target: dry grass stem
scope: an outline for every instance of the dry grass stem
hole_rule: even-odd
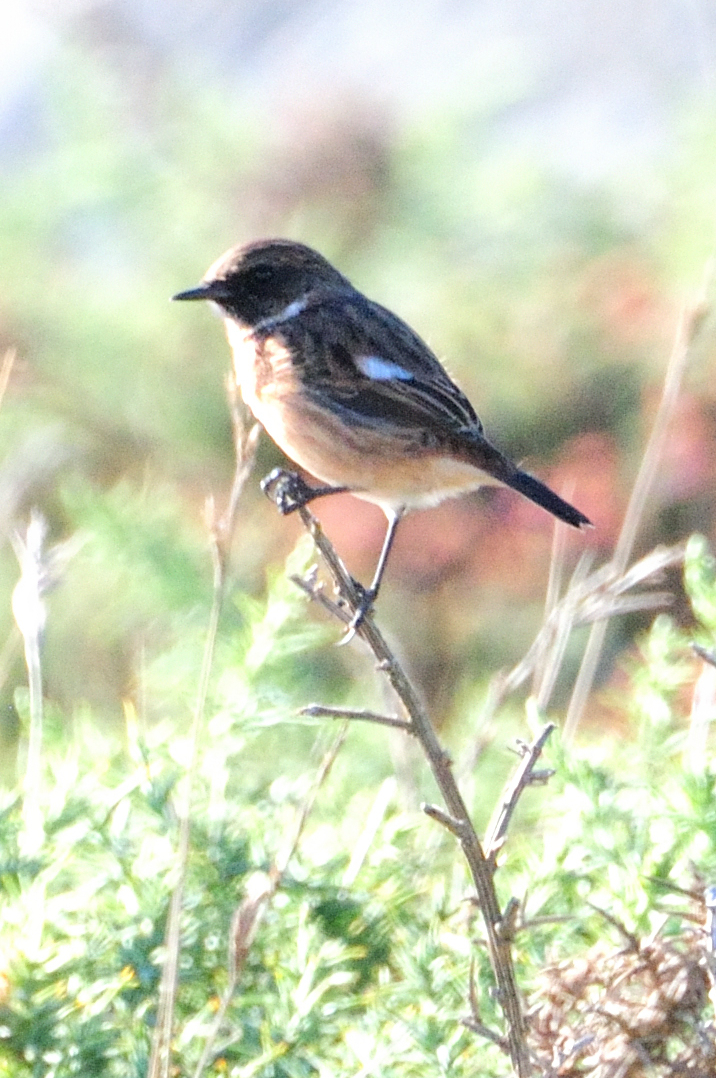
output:
[[[47,527],[45,519],[39,511],[33,509],[24,535],[17,531],[12,532],[10,537],[20,568],[20,577],[12,593],[12,611],[23,641],[29,691],[29,725],[28,744],[23,785],[23,829],[21,844],[25,855],[34,855],[40,848],[43,838],[43,824],[41,808],[41,782],[43,723],[42,647],[47,616],[46,596],[59,582],[67,564],[82,544],[83,540],[76,537],[51,546],[46,545]]]
[[[497,710],[505,698],[524,684],[539,668],[538,705],[541,711],[546,710],[563,659],[568,638],[573,629],[586,624],[603,621],[622,613],[661,607],[671,599],[668,593],[657,591],[627,594],[631,589],[658,582],[665,570],[684,561],[685,545],[679,544],[672,547],[658,547],[619,575],[611,562],[591,572],[587,571],[591,560],[585,555],[578,563],[565,595],[552,609],[542,625],[534,642],[525,656],[509,673],[498,675],[493,681],[490,697],[491,715]]]
[[[708,309],[706,305],[706,291],[711,278],[711,265],[705,274],[700,296],[691,307],[682,311],[666,372],[662,394],[649,440],[634,484],[622,527],[610,565],[616,576],[624,575],[654,484],[669,428],[673,418],[691,348]],[[564,738],[567,743],[574,737],[592,688],[603,647],[607,624],[605,620],[594,624],[585,649],[579,673],[575,683],[564,727]]]
[[[152,1048],[147,1074],[148,1078],[168,1078],[172,1071],[172,1053],[171,1049],[179,966],[181,920],[190,837],[190,822],[194,780],[198,761],[198,750],[216,645],[219,621],[225,593],[227,564],[240,492],[253,465],[257,436],[255,428],[245,433],[235,396],[230,398],[237,451],[235,473],[227,511],[221,519],[216,519],[212,502],[207,505],[214,568],[212,602],[190,735],[189,762],[178,797],[177,814],[179,829],[176,869],[177,878],[172,892],[164,944],[165,953],[159,990],[156,1025],[152,1039]]]
[[[23,638],[29,690],[29,735],[23,787],[23,828],[20,846],[25,856],[33,856],[41,847],[44,831],[41,803],[41,779],[43,724],[43,702],[41,652],[46,620],[45,594],[48,588],[45,542],[47,529],[45,518],[33,510],[24,538],[17,532],[11,536],[22,574],[12,594],[12,606],[14,617]]]
[[[6,350],[0,368],[0,407],[1,407],[7,390],[12,372],[17,356],[17,352],[16,348],[12,347]]]

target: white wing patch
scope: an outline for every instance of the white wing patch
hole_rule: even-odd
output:
[[[362,373],[370,379],[378,381],[399,380],[410,381],[414,377],[408,370],[393,362],[378,356],[355,356],[356,364]]]

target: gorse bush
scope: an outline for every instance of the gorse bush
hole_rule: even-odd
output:
[[[184,897],[173,1047],[176,1073],[193,1074],[209,1033],[214,1038],[206,1072],[240,1076],[505,1074],[505,1061],[500,1049],[464,1026],[472,990],[486,1026],[499,1027],[479,917],[452,837],[410,805],[405,781],[369,776],[365,758],[385,758],[394,732],[352,724],[331,771],[321,784],[301,837],[259,919],[217,1032],[211,1029],[227,987],[241,903],[262,892],[290,845],[321,759],[335,733],[330,720],[301,721],[297,710],[317,696],[364,705],[371,690],[365,678],[351,688],[338,668],[328,682],[311,663],[328,639],[325,626],[309,617],[306,599],[283,573],[273,576],[265,600],[243,601],[223,643],[194,783]],[[614,717],[621,736],[590,736],[590,744],[566,750],[554,736],[545,758],[554,773],[547,786],[526,792],[499,863],[498,891],[523,903],[514,926],[514,955],[538,1053],[561,1050],[565,1074],[609,1074],[609,1059],[636,1053],[633,1074],[673,1074],[678,1061],[705,1067],[714,1033],[708,1021],[702,890],[716,875],[716,817],[707,744],[714,699],[704,704],[704,683],[712,672],[690,648],[693,638],[708,650],[716,633],[715,566],[704,539],[694,538],[687,548],[685,580],[697,627],[688,633],[660,614],[627,665],[628,688]],[[100,732],[90,713],[46,716],[41,793],[44,840],[31,855],[23,852],[21,790],[7,791],[0,821],[0,1073],[10,1076],[146,1075],[156,1013],[168,908],[177,870],[176,793],[183,779],[188,747],[168,718],[150,724],[127,703],[122,737]],[[477,765],[473,809],[479,813],[492,768],[502,769],[506,746],[496,716],[496,739]],[[304,571],[312,553],[303,541],[291,562],[290,572]],[[588,1043],[569,1070],[569,1056],[582,1031]],[[181,678],[181,650],[174,652],[174,676]],[[25,717],[24,693],[18,691],[17,710]],[[655,1015],[645,1027],[648,999]],[[292,742],[290,766],[283,747]]]

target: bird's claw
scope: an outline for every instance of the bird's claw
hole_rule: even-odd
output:
[[[272,470],[260,483],[261,490],[276,506],[282,515],[287,515],[305,506],[315,495],[314,490],[296,473],[277,467]]]
[[[261,490],[276,506],[282,515],[287,515],[305,506],[312,500],[325,494],[343,492],[343,488],[312,488],[298,474],[276,466],[260,483]],[[357,599],[352,618],[348,624],[347,632],[342,639],[339,646],[349,643],[361,627],[366,617],[372,610],[377,591],[375,587],[366,587],[351,577],[351,583]]]
[[[372,612],[373,602],[375,598],[375,591],[371,588],[366,588],[353,578],[351,578],[353,586],[358,596],[358,603],[350,622],[346,633],[340,641],[338,646],[344,646],[352,640],[362,625],[367,615]]]

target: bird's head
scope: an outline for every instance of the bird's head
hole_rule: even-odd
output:
[[[198,286],[173,296],[173,300],[205,300],[215,303],[223,316],[233,318],[242,324],[253,327],[260,322],[281,315],[293,304],[299,303],[311,292],[322,289],[351,288],[350,283],[321,255],[307,246],[288,240],[272,239],[231,248],[212,264]]]

